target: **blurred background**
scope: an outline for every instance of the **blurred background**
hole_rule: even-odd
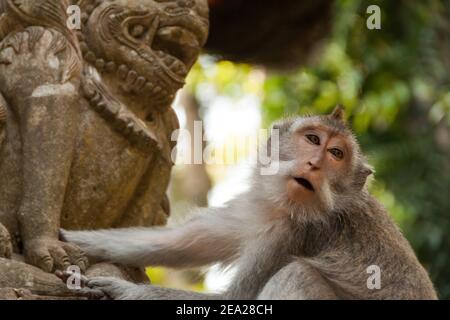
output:
[[[187,85],[174,105],[183,128],[193,131],[193,121],[202,120],[208,148],[227,151],[223,164],[175,165],[170,192],[172,207],[170,224],[181,220],[195,207],[221,204],[245,188],[245,178],[248,172],[251,147],[236,143],[236,137],[255,134],[259,128],[267,128],[271,122],[286,115],[327,113],[339,102],[346,107],[348,119],[376,171],[375,180],[370,190],[387,208],[410,242],[422,263],[429,272],[441,299],[450,299],[450,2],[434,0],[412,1],[319,0],[306,4],[301,1],[274,1],[210,0],[211,14],[211,36],[204,53],[189,75]],[[214,268],[180,272],[159,268],[149,268],[148,273],[154,283],[203,291],[218,291],[227,284],[230,274]],[[370,15],[365,11],[373,3],[381,8],[381,29],[369,30],[365,24]]]

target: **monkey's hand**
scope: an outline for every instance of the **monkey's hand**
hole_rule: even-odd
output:
[[[12,245],[10,235],[7,229],[0,223],[0,258],[11,258],[12,252]]]
[[[38,267],[47,272],[52,272],[56,270],[66,270],[71,265],[77,265],[80,269],[81,272],[85,272],[88,265],[88,260],[83,251],[74,244],[62,242],[51,238],[37,238],[25,242],[24,252],[25,258],[27,262]]]
[[[142,299],[142,295],[146,288],[151,286],[139,285],[121,279],[110,277],[93,277],[88,280],[86,284],[89,289],[97,291],[100,290],[108,297],[114,300],[129,300]]]

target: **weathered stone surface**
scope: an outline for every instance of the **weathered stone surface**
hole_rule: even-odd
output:
[[[18,254],[23,254],[27,263],[0,258],[0,287],[27,288],[32,292],[51,296],[60,294],[60,280],[48,273],[75,263],[85,270],[85,257],[79,249],[58,239],[59,228],[74,229],[93,229],[164,224],[168,215],[166,191],[172,165],[169,155],[174,142],[170,141],[171,132],[179,126],[176,116],[170,106],[178,89],[183,86],[185,78],[207,37],[207,5],[205,0],[168,2],[137,0],[86,0],[72,1],[81,7],[84,22],[80,31],[69,30],[66,25],[68,0],[0,0],[0,227],[0,253],[0,257],[9,257],[10,247]],[[26,276],[31,274],[44,291],[25,285]]]

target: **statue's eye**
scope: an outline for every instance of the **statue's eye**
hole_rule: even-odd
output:
[[[329,151],[333,156],[339,160],[343,159],[344,155],[343,151],[337,148],[332,148],[330,149],[329,150]]]
[[[320,145],[320,139],[317,135],[311,134],[307,134],[306,137],[310,142],[316,145]]]
[[[142,37],[145,33],[145,28],[143,25],[137,24],[136,25],[132,25],[129,30],[130,35],[134,37],[134,38],[138,38],[138,39]]]

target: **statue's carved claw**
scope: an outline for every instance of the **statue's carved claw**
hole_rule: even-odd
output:
[[[5,258],[10,259],[12,255],[12,245],[10,235],[7,229],[0,223],[0,258]]]
[[[26,242],[24,253],[27,262],[40,268],[45,271],[50,272],[57,270],[66,270],[69,266],[74,265],[78,266],[81,272],[85,272],[88,266],[88,260],[83,251],[74,244],[62,242],[61,241],[49,238],[37,238]]]

